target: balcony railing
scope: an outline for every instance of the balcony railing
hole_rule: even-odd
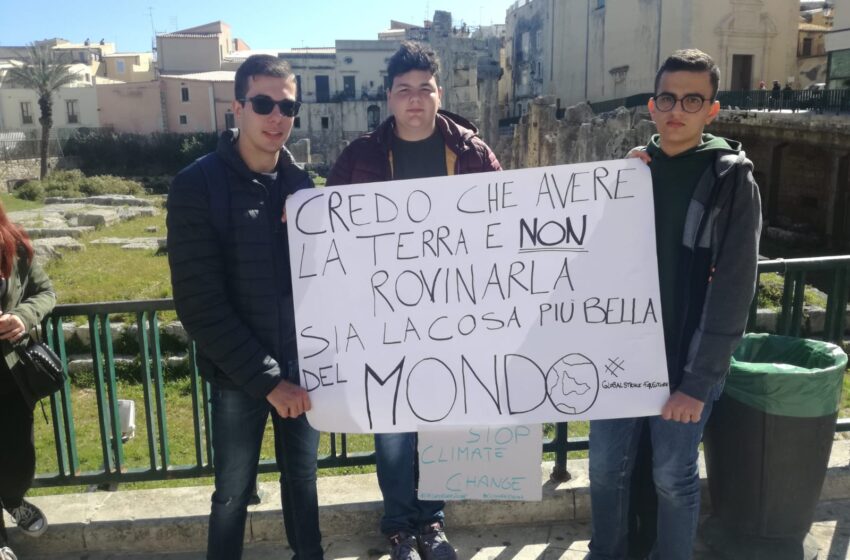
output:
[[[774,93],[770,90],[738,91],[719,91],[717,97],[723,109],[759,110],[770,111],[784,110],[797,111],[809,111],[817,113],[833,113],[837,114],[850,111],[850,89],[823,90],[817,89],[807,89],[803,90],[787,90]],[[652,94],[644,93],[621,98],[591,103],[592,110],[597,114],[612,111],[619,107],[633,108],[639,106],[645,106]]]
[[[59,305],[44,322],[46,339],[61,357],[66,368],[68,363],[63,326],[73,318],[83,316],[87,320],[98,423],[98,433],[101,468],[84,472],[80,467],[80,445],[70,382],[49,400],[57,472],[39,475],[34,486],[55,486],[103,484],[209,476],[213,474],[211,433],[210,388],[197,374],[194,344],[187,345],[189,367],[192,419],[192,434],[181,434],[183,440],[190,439],[192,462],[176,465],[172,459],[173,443],[167,417],[160,321],[161,314],[173,311],[173,301],[159,300],[88,304]],[[807,280],[815,276],[820,286],[828,290],[822,338],[840,344],[844,338],[850,276],[850,256],[765,261],[758,264],[759,275],[778,272],[785,277],[777,328],[778,334],[797,336],[802,333],[804,318],[804,292]],[[132,318],[135,327],[143,401],[146,444],[144,466],[127,466],[120,425],[116,369],[116,345],[112,335],[111,323],[118,315]],[[559,480],[568,479],[567,453],[589,449],[588,437],[568,438],[567,423],[555,424],[554,436],[544,443],[542,451],[555,454],[555,465],[552,476]],[[346,434],[329,434],[329,452],[319,458],[319,468],[375,464],[374,453],[349,453]],[[271,472],[277,469],[274,461],[261,461],[260,472]],[[850,419],[838,419],[838,431],[850,431]],[[750,326],[755,327],[757,297],[751,309]]]

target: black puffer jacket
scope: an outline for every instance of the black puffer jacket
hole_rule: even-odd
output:
[[[167,207],[168,251],[175,305],[179,317],[188,333],[197,343],[199,369],[204,378],[222,387],[239,388],[258,398],[264,398],[286,374],[286,362],[297,358],[293,303],[286,229],[274,208],[280,208],[280,201],[271,201],[268,189],[254,177],[236,150],[237,131],[225,131],[214,154],[225,164],[226,180],[221,183],[206,180],[199,162],[191,164],[176,176],[169,192]],[[277,172],[282,184],[282,197],[313,185],[307,173],[296,165],[290,153],[285,149],[281,151]],[[213,217],[208,189],[217,184],[229,185],[224,221]]]

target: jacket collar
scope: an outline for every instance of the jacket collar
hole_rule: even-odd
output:
[[[460,116],[440,108],[435,119],[436,127],[440,132],[448,148],[458,155],[469,148],[472,138],[478,135],[478,129],[471,122]],[[392,141],[395,136],[394,130],[395,126],[395,118],[391,116],[386,119],[371,134],[374,139],[384,152],[391,151]]]
[[[237,150],[236,145],[239,134],[239,129],[228,129],[222,133],[218,142],[216,152],[230,169],[246,181],[251,181],[255,180],[253,172],[249,169]],[[280,150],[276,171],[281,174],[286,185],[294,188],[309,180],[309,174],[296,164],[294,157],[285,146]]]

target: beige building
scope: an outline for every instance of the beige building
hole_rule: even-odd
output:
[[[103,56],[103,64],[105,68],[104,76],[117,81],[126,82],[148,82],[156,79],[156,68],[154,62],[152,53],[148,52],[140,52],[136,53],[126,52],[111,53]]]
[[[100,125],[121,132],[145,134],[165,131],[162,115],[162,101],[161,90],[162,82],[158,81],[105,84],[97,83],[96,91]]]
[[[825,47],[825,36],[831,28],[826,26],[802,22],[799,26],[797,53],[797,72],[794,86],[802,89],[815,84],[826,82],[828,60]]]
[[[90,66],[86,64],[72,64],[71,69],[78,77],[77,81],[61,88],[53,94],[53,123],[56,130],[74,129],[99,126],[98,106],[95,88],[91,83]],[[33,130],[40,129],[39,119],[40,113],[37,94],[32,90],[19,87],[7,78],[8,69],[20,62],[8,62],[0,64],[0,130]]]
[[[72,43],[63,39],[54,39],[43,42],[36,42],[36,44],[52,44],[53,57],[56,61],[68,64],[84,64],[90,67],[91,76],[106,76],[106,66],[104,62],[104,57],[115,52],[115,44],[107,43],[101,39],[97,44],[87,39],[82,43]]]
[[[193,73],[222,70],[225,59],[236,50],[229,25],[220,21],[207,24],[170,33],[156,35],[157,55],[157,69],[161,75]]]
[[[833,29],[826,37],[825,46],[828,53],[829,60],[827,84],[829,89],[835,89],[850,88],[850,0],[835,0]]]
[[[695,47],[708,52],[721,65],[721,89],[755,89],[760,80],[784,82],[795,77],[799,0],[631,0],[607,1],[520,0],[508,10],[506,21],[506,66],[499,93],[504,113],[515,116],[527,112],[530,100],[539,95],[554,95],[562,107],[587,100],[595,102],[651,92],[657,68],[667,55],[680,48]]]
[[[234,83],[235,71],[214,71],[180,75],[161,75],[163,122],[167,131],[182,133],[220,131],[236,126],[231,106],[234,95]]]

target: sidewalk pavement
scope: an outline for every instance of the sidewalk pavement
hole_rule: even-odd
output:
[[[191,560],[204,558],[210,486],[153,490],[125,491],[38,497],[32,499],[48,516],[51,528],[39,539],[29,539],[10,527],[11,545],[21,560],[133,560],[150,559]],[[578,460],[568,463],[573,479],[560,485],[547,480],[552,463],[542,465],[543,502],[451,502],[446,506],[447,532],[462,559],[583,559],[590,536],[589,517],[590,511],[586,460]],[[387,545],[377,530],[382,507],[374,474],[319,478],[320,514],[327,558],[387,559]],[[820,558],[850,560],[850,441],[840,440],[834,442],[830,465],[812,532],[821,550]],[[291,557],[290,551],[285,547],[277,484],[261,484],[262,504],[250,508],[246,532],[246,560]],[[710,560],[714,556],[699,544],[695,560]],[[704,486],[703,513],[709,512],[707,490]]]

